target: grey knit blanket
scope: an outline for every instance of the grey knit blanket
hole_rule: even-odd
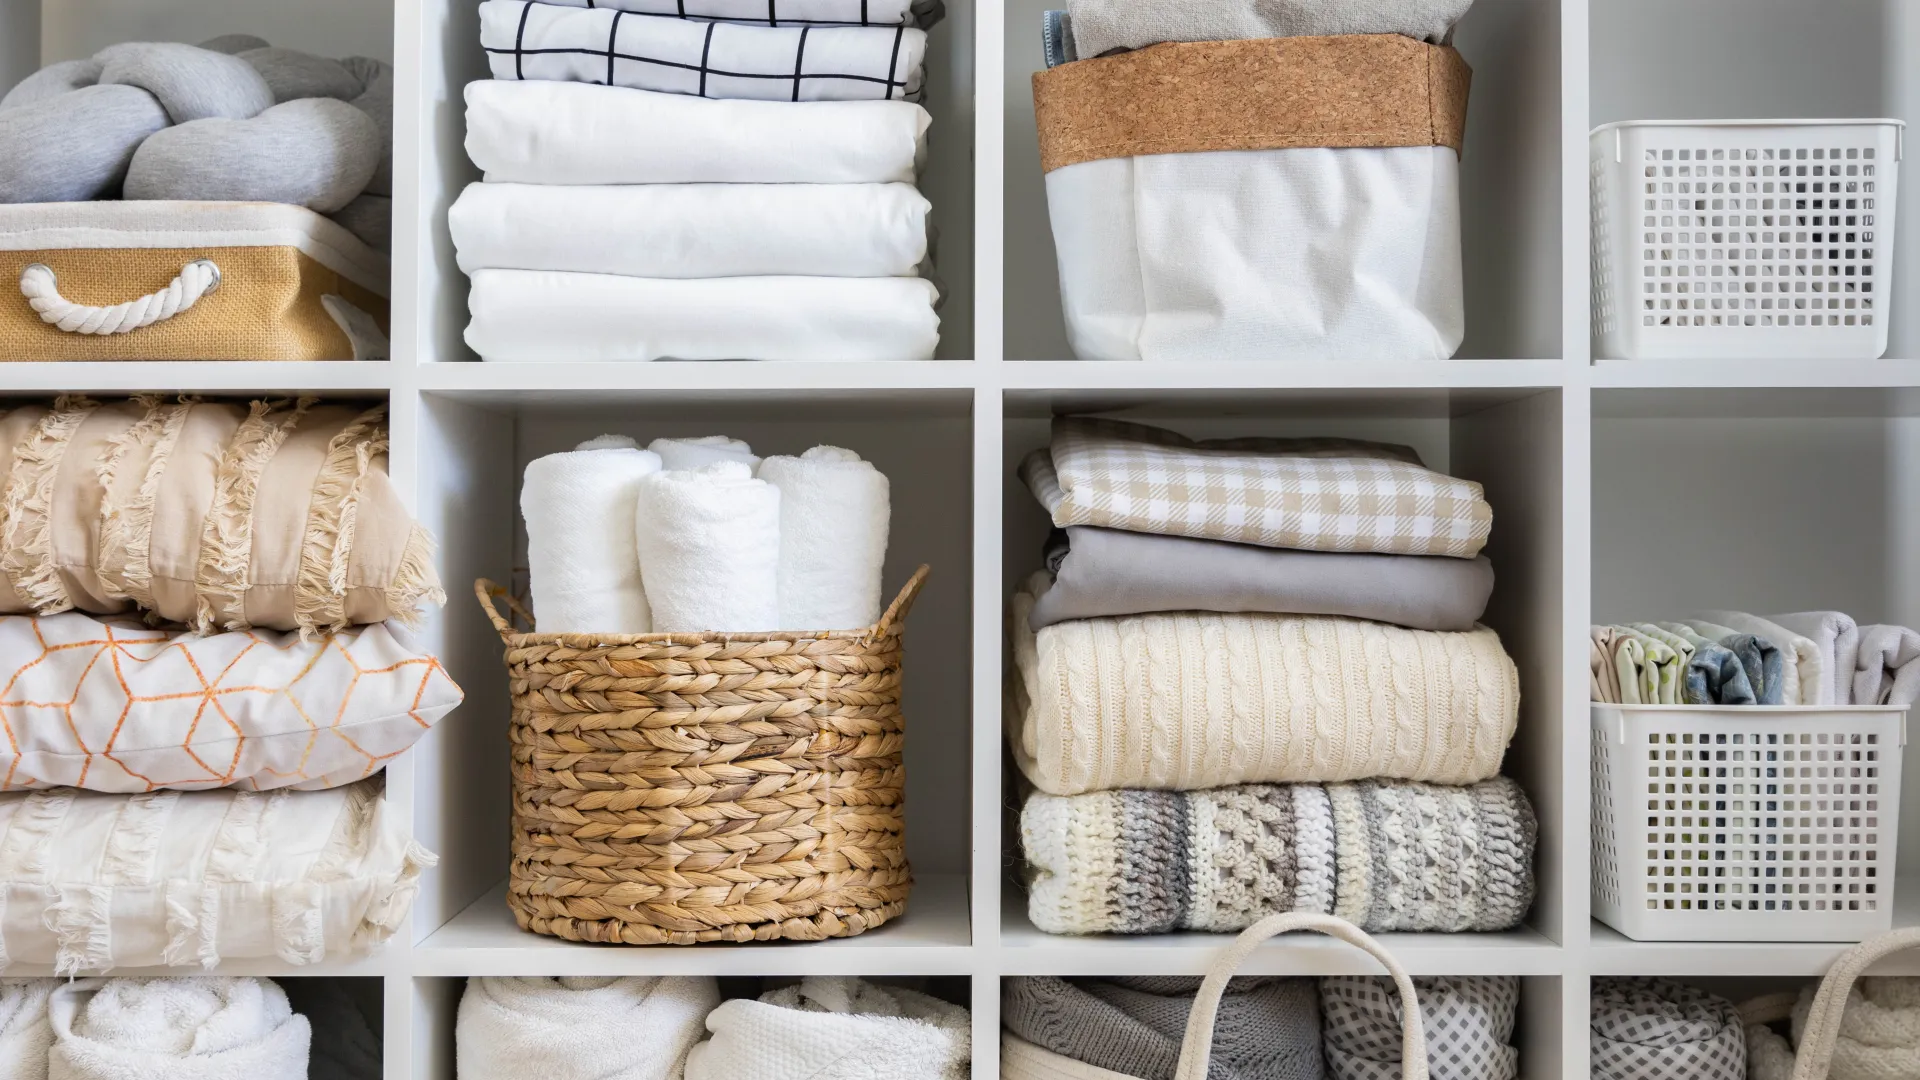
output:
[[[1591,1004],[1591,1080],[1744,1080],[1747,1076],[1746,1038],[1738,1010],[1731,1002],[1701,990],[1663,978],[1597,978],[1593,985]]]
[[[1061,978],[1048,976],[1003,979],[1002,1022],[1013,1034],[1055,1054],[1140,1080],[1174,1080],[1187,1020],[1200,979],[1175,977]],[[1320,1008],[1314,980],[1306,978],[1233,978],[1222,998],[1215,1024],[1208,1080],[1324,1080]]]
[[[1535,814],[1517,783],[1501,777],[1464,787],[1372,780],[1345,784],[1247,785],[1188,792],[1109,791],[1062,797],[1036,793],[1026,801],[1021,820],[1022,845],[1029,872],[1030,919],[1049,933],[1159,933],[1177,930],[1238,931],[1271,914],[1296,910],[1334,914],[1371,931],[1491,931],[1512,928],[1523,919],[1535,895],[1532,863],[1537,827]]]

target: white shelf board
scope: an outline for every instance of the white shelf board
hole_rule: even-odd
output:
[[[1557,387],[1565,382],[1566,363],[1557,359],[1493,360],[1455,360],[1426,362],[1388,362],[1360,360],[1339,362],[1257,361],[1181,363],[1046,361],[1009,361],[998,366],[1001,384],[1010,390],[1096,388],[1113,390],[1459,388]]]
[[[766,975],[960,975],[972,973],[966,878],[961,875],[925,875],[917,877],[907,913],[885,925],[856,937],[813,943],[787,942],[685,946],[622,946],[573,943],[520,930],[507,906],[503,881],[414,948],[411,959],[413,973],[425,976],[492,976],[663,974]]]
[[[107,972],[88,972],[83,974],[122,977],[240,976],[284,978],[335,977],[380,977],[405,972],[405,949],[397,939],[368,955],[350,960],[330,960],[315,964],[295,965],[273,956],[225,960],[212,969],[202,969],[196,965],[183,967],[116,967]],[[9,978],[42,978],[56,976],[52,965],[19,963],[7,966],[4,974]]]
[[[1122,975],[1203,975],[1235,935],[1193,932],[1136,936],[1114,935],[1080,937],[1044,934],[1028,919],[1025,894],[1008,888],[1003,898],[1000,971],[1006,975],[1109,976]],[[1535,929],[1523,927],[1509,932],[1453,934],[1425,933],[1385,933],[1373,935],[1414,975],[1559,975],[1567,966],[1561,947]],[[1310,975],[1381,974],[1382,968],[1366,953],[1323,934],[1289,934],[1262,945],[1240,970],[1247,975],[1293,974]]]
[[[1883,359],[1862,361],[1717,359],[1713,360],[1663,361],[1599,360],[1591,368],[1591,385],[1597,388],[1855,388],[1920,386],[1920,360]]]
[[[979,380],[977,365],[969,361],[736,363],[663,361],[648,363],[524,363],[446,362],[419,365],[417,382],[422,390],[473,399],[509,401],[576,400],[582,395],[621,398],[671,396],[684,399],[733,400],[745,392],[789,392],[804,395],[841,395],[875,391],[971,390]]]
[[[46,394],[76,392],[115,395],[150,392],[245,393],[258,392],[299,393],[386,393],[395,383],[395,367],[390,362],[227,361],[124,361],[120,362],[0,362],[0,393]]]
[[[1655,975],[1681,977],[1760,976],[1815,976],[1824,974],[1839,954],[1851,946],[1843,942],[1642,942],[1629,939],[1597,919],[1592,921],[1589,960],[1593,975]],[[1920,925],[1920,877],[1902,877],[1896,881],[1893,925],[1897,928]],[[1920,975],[1920,952],[1910,950],[1891,956],[1872,967],[1870,975]]]

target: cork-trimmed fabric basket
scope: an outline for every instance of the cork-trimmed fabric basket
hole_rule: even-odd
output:
[[[1380,34],[1157,44],[1136,51],[1063,63],[1032,77],[1036,117],[1069,344],[1082,360],[1433,360],[1450,358],[1465,335],[1458,184],[1470,71],[1455,50],[1396,35]]]
[[[0,205],[0,361],[253,360],[384,360],[388,358],[389,260],[334,222],[303,207],[268,203],[167,201],[92,202]]]
[[[640,945],[822,939],[859,935],[903,913],[912,883],[904,846],[904,722],[901,707],[903,621],[930,572],[922,565],[872,628],[837,631],[615,635],[520,633],[493,601],[503,599],[514,617],[534,626],[525,609],[492,581],[476,581],[476,595],[505,644],[512,699],[512,859],[507,899],[522,929],[575,941]]]

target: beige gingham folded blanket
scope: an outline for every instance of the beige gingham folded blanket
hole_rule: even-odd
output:
[[[1291,549],[1475,557],[1488,539],[1493,514],[1479,485],[1425,469],[1410,448],[1342,439],[1243,439],[1198,441],[1161,429],[1112,420],[1069,417],[1055,419],[1050,449],[1028,457],[1021,476],[1050,512],[1055,526],[1092,525],[1137,532],[1205,538]]]

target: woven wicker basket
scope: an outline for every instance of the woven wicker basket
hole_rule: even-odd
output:
[[[535,624],[525,609],[489,580],[476,582],[476,594],[505,643],[513,703],[513,849],[507,901],[523,929],[575,941],[630,944],[689,944],[718,941],[813,940],[858,935],[902,913],[912,883],[903,845],[903,719],[900,707],[903,623],[930,570],[922,565],[874,626],[854,631],[616,635],[518,633],[493,602],[497,596],[529,627]]]

